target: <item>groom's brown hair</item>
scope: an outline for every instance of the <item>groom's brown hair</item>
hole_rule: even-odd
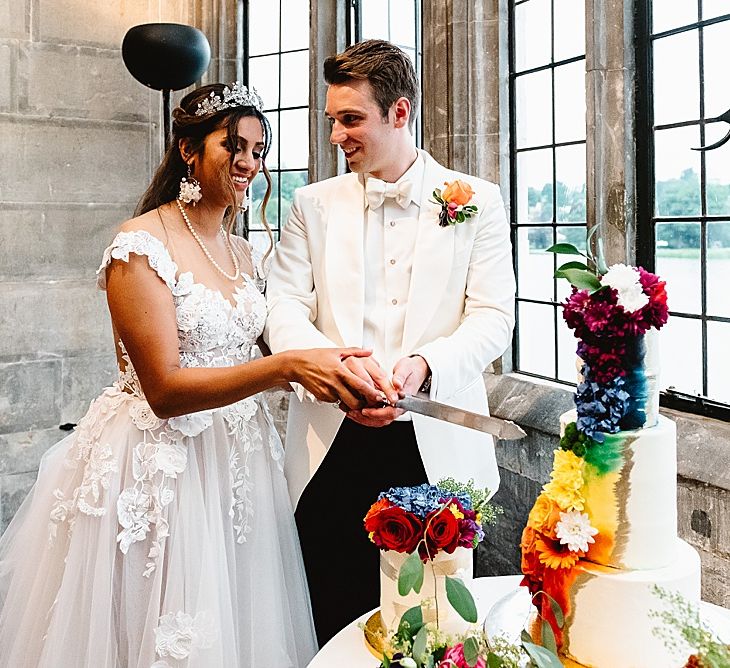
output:
[[[401,97],[407,98],[411,105],[411,113],[409,119],[409,126],[411,130],[418,111],[419,101],[419,86],[414,67],[408,55],[394,44],[384,40],[367,40],[348,47],[344,52],[327,58],[324,63],[324,76],[327,84],[341,84],[351,80],[367,80],[372,87],[375,100],[385,118],[394,102]]]

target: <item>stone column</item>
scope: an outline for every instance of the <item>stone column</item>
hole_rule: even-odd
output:
[[[604,252],[608,263],[632,262],[635,255],[636,210],[635,205],[635,106],[634,87],[636,74],[633,41],[633,4],[615,0],[586,0],[586,54],[587,138],[587,224],[589,229],[599,224],[603,225],[596,238],[603,238]]]
[[[313,182],[322,180],[344,172],[344,159],[338,159],[337,148],[329,142],[330,128],[324,117],[327,87],[323,75],[323,63],[326,58],[347,48],[345,41],[347,13],[347,4],[336,0],[310,0],[310,83],[309,106],[310,129],[309,148],[309,181]]]
[[[500,180],[500,103],[506,104],[507,87],[502,65],[506,64],[506,41],[500,42],[500,28],[506,29],[506,20],[500,13],[500,0],[423,0],[423,112],[424,146],[441,164],[496,182]]]

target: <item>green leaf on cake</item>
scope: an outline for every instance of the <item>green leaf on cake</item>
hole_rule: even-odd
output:
[[[400,567],[398,578],[398,592],[400,596],[404,597],[412,590],[419,594],[422,587],[424,578],[424,567],[417,550],[408,556]]]
[[[593,292],[599,290],[602,286],[601,282],[598,279],[591,271],[579,269],[566,269],[560,272],[560,276],[556,276],[559,278],[566,278],[570,283],[572,285],[579,289],[584,289]]]
[[[424,626],[421,606],[419,605],[406,611],[401,618],[397,634],[401,639],[410,639]]]
[[[550,624],[547,620],[543,619],[541,626],[541,636],[542,644],[545,648],[554,653],[557,653],[557,646],[555,636],[552,628]]]
[[[521,632],[521,639],[522,643],[534,643],[534,642],[530,634],[527,630],[523,629]]]
[[[565,623],[564,614],[562,609],[559,603],[552,597],[546,594],[548,597],[552,611],[556,621],[557,626],[562,629]]]
[[[537,668],[563,668],[563,665],[555,654],[545,648],[535,644],[527,642],[523,642],[523,646]]]
[[[426,658],[428,639],[428,627],[424,625],[419,630],[413,642],[412,655],[418,664],[423,664]]]
[[[445,586],[448,601],[457,613],[466,621],[470,623],[476,623],[477,619],[477,609],[473,597],[461,579],[445,576]]]
[[[465,661],[470,668],[476,667],[479,657],[479,645],[476,639],[472,635],[463,642],[463,653]]]
[[[557,243],[546,249],[545,252],[549,252],[558,254],[569,255],[575,255],[586,256],[578,248],[571,244],[567,243]]]
[[[487,668],[503,668],[504,664],[502,659],[496,654],[490,652],[487,656]]]

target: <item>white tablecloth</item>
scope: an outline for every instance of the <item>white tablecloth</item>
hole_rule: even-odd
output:
[[[379,661],[370,653],[365,644],[363,632],[358,626],[369,618],[374,611],[370,611],[347,626],[328,642],[309,664],[309,668],[377,668]],[[500,576],[474,579],[471,589],[478,607],[480,621],[484,619],[494,604],[519,586],[521,575],[514,576]],[[717,631],[724,641],[728,641],[727,631],[730,627],[730,610],[709,604],[703,602],[702,607],[703,618],[711,618],[713,629]],[[719,628],[715,622],[721,623],[723,629]]]

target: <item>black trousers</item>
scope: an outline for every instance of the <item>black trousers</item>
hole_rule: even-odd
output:
[[[365,515],[380,493],[392,487],[417,485],[427,481],[411,422],[394,422],[383,428],[369,428],[345,419],[326,457],[304,491],[295,514],[310,591],[315,625],[320,647],[340,630],[365,612],[379,606],[379,550],[368,538],[362,523]]]

